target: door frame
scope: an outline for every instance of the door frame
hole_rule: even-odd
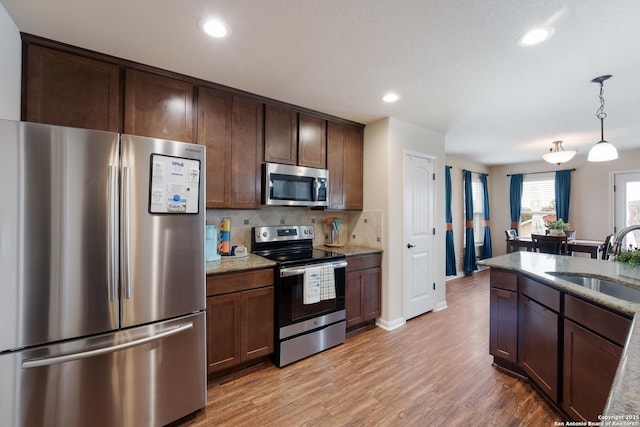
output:
[[[612,233],[616,233],[621,230],[616,230],[616,209],[615,205],[616,201],[614,188],[615,186],[615,176],[621,174],[629,174],[640,173],[640,169],[627,169],[623,170],[611,171],[609,173],[609,231]]]

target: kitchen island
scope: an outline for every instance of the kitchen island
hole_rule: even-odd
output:
[[[527,252],[515,252],[481,261],[477,263],[493,269],[516,273],[527,279],[532,279],[571,298],[576,297],[580,299],[625,315],[633,319],[607,401],[603,415],[604,419],[633,422],[635,426],[640,424],[640,391],[637,386],[640,382],[640,327],[637,320],[640,313],[640,300],[636,299],[636,294],[640,296],[640,269],[613,262],[583,258]],[[597,279],[613,282],[613,290],[603,287],[604,292],[571,282],[558,276],[558,274]],[[616,285],[623,285],[616,290]],[[635,302],[622,297],[636,300]]]

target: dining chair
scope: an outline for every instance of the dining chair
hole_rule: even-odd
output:
[[[531,235],[533,246],[533,250],[542,253],[554,254],[563,255],[567,254],[567,250],[568,246],[567,236],[557,236],[545,235],[533,234]]]
[[[575,240],[576,236],[576,231],[574,230],[568,230],[566,231],[565,232],[565,236],[566,234],[568,240]]]
[[[517,236],[517,231],[514,229],[507,229],[506,231],[505,229],[506,239],[506,252],[509,253],[514,251],[517,250],[517,246],[512,245],[512,241],[516,240]]]
[[[601,258],[603,260],[608,260],[610,255],[612,251],[614,234],[609,234],[605,239],[604,243],[602,247]]]

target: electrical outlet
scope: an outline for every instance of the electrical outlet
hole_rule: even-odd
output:
[[[250,220],[246,219],[243,221],[244,225],[249,225],[249,221]]]
[[[368,223],[368,219],[366,217],[364,220],[365,225],[366,224]]]
[[[281,218],[280,220],[280,224],[283,225],[284,225],[286,221],[285,222],[285,218]]]

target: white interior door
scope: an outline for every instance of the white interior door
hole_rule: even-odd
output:
[[[615,186],[614,199],[615,232],[619,231],[625,227],[631,225],[640,224],[640,172],[625,172],[614,174],[614,184]],[[635,231],[626,235],[622,247],[627,248],[630,244],[637,248],[640,244],[640,231]]]
[[[403,268],[404,318],[408,319],[432,310],[435,306],[434,241],[434,181],[434,160],[423,154],[405,152],[404,157],[404,206],[403,215],[404,225]]]

